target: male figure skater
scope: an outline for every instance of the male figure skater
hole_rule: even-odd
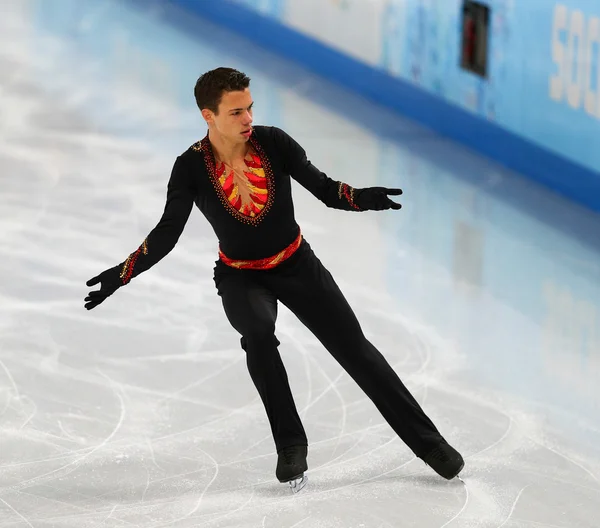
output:
[[[448,444],[381,354],[366,338],[351,308],[331,275],[316,256],[302,235],[294,216],[290,176],[329,207],[349,211],[401,209],[388,195],[402,195],[402,190],[379,187],[356,189],[345,183],[334,181],[310,163],[303,148],[285,132],[275,127],[253,126],[252,99],[249,87],[250,79],[244,74],[231,68],[218,68],[202,75],[194,87],[196,102],[208,127],[208,134],[177,157],[168,183],[165,209],[160,220],[141,245],[122,262],[88,281],[87,286],[101,285],[100,290],[90,292],[85,299],[87,310],[94,308],[121,287],[165,257],[176,245],[195,203],[211,224],[219,241],[219,257],[214,268],[214,281],[230,323],[241,336],[241,347],[245,350],[249,372],[265,407],[278,455],[276,477],[281,482],[289,482],[293,491],[301,489],[306,481],[308,441],[291,393],[286,372],[279,353],[275,329],[278,301],[288,307],[317,338],[364,391],[394,430],[417,456],[447,480],[456,477],[465,464],[461,455]]]

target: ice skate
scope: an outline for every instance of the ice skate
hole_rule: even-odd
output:
[[[288,483],[292,492],[293,493],[297,493],[299,492],[307,485],[308,481],[308,477],[304,474],[302,477],[289,481]]]
[[[290,446],[282,449],[278,453],[278,461],[276,471],[276,476],[280,483],[288,483],[293,493],[298,493],[306,486],[308,479],[305,473],[308,469],[307,462],[307,446]]]
[[[441,476],[449,480],[456,478],[464,466],[464,462],[463,458],[458,451],[457,451],[444,440],[438,446],[423,457],[423,461]]]

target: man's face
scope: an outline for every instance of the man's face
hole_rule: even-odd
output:
[[[243,91],[225,92],[218,109],[218,115],[206,110],[207,113],[205,117],[208,121],[224,139],[237,143],[247,142],[251,135],[253,118],[252,109],[253,103],[249,88]]]

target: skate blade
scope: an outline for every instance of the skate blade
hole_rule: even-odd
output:
[[[297,478],[288,482],[289,485],[291,490],[293,494],[299,493],[306,485],[308,481],[308,477],[307,476],[303,476],[298,478]]]
[[[460,478],[459,475],[464,468],[465,465],[464,460],[460,467],[456,472],[454,475],[450,476],[439,475],[448,480],[451,480],[455,478]],[[424,462],[426,466],[431,468],[433,471],[437,473],[430,465],[425,462]]]

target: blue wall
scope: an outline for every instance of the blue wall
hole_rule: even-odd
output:
[[[490,78],[484,80],[458,67],[461,0],[409,0],[405,3],[389,0],[382,13],[381,34],[381,56],[378,64],[370,65],[291,28],[286,15],[286,0],[222,0],[218,1],[170,0],[180,6],[241,34],[300,63],[309,69],[383,104],[593,209],[600,211],[600,151],[598,138],[600,114],[599,52],[600,40],[600,4],[589,0],[529,0],[522,2],[507,0],[485,0],[492,10]],[[393,53],[395,46],[402,46],[402,53]]]

